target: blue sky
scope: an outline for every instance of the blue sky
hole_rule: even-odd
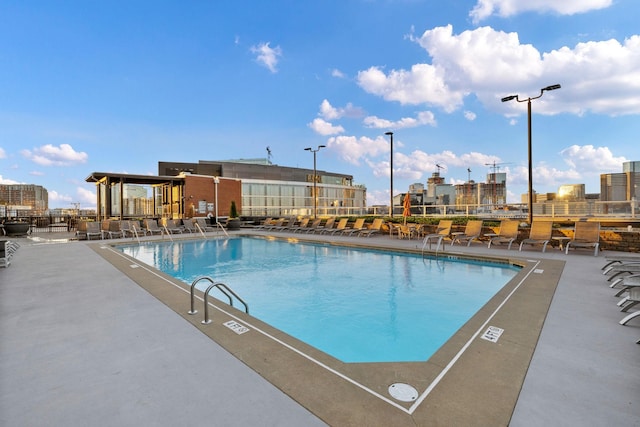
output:
[[[0,2],[0,183],[40,184],[49,190],[49,207],[95,206],[95,187],[83,181],[93,171],[156,175],[158,160],[187,162],[266,157],[268,146],[277,165],[313,168],[313,156],[303,148],[328,145],[317,154],[318,169],[354,175],[355,182],[367,186],[369,204],[387,204],[389,199],[389,141],[384,132],[394,131],[394,191],[403,193],[412,182],[425,182],[440,164],[447,183],[462,183],[468,178],[483,182],[494,161],[507,174],[509,201],[518,201],[527,188],[527,103],[499,102],[502,97],[518,93],[522,98],[537,96],[542,88],[557,83],[563,86],[532,102],[534,185],[536,192],[555,192],[560,184],[584,183],[588,193],[598,193],[600,173],[622,172],[622,162],[640,160],[640,42],[637,0],[513,0],[423,1],[419,0],[233,1],[7,1]]]

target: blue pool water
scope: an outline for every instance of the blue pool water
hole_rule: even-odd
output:
[[[226,284],[248,303],[251,315],[345,362],[425,361],[440,347],[518,272],[518,268],[509,265],[425,259],[417,255],[253,238],[240,237],[222,240],[166,242],[120,247],[123,252],[188,284],[203,274]],[[214,290],[210,295],[218,297],[223,295]],[[204,289],[209,283],[201,282]]]

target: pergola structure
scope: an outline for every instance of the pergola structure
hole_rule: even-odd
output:
[[[135,175],[118,173],[94,172],[84,181],[96,184],[97,210],[97,218],[102,219],[117,218],[121,219],[125,216],[123,210],[124,204],[124,188],[125,184],[134,185],[142,185],[151,186],[153,189],[152,201],[154,214],[158,212],[156,190],[161,192],[160,198],[162,205],[169,205],[172,214],[182,215],[184,211],[182,192],[184,187],[185,178],[181,176],[167,176]],[[119,199],[116,203],[112,200],[114,193]],[[178,212],[172,212],[177,208]]]

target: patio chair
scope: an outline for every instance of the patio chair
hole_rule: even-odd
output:
[[[398,238],[400,239],[404,239],[405,237],[410,240],[415,235],[417,230],[407,225],[401,224],[400,224],[396,227],[398,227]]]
[[[101,223],[96,221],[90,221],[86,223],[86,230],[85,232],[87,240],[91,240],[96,237],[100,239],[104,239],[104,234],[101,228]]]
[[[256,229],[263,229],[272,225],[273,225],[273,220],[270,216],[263,221],[263,223],[254,227]]]
[[[490,248],[492,244],[500,244],[507,243],[509,251],[511,247],[513,242],[517,239],[518,235],[519,222],[514,220],[503,220],[501,222],[499,232],[494,236],[490,237],[488,244],[488,248]]]
[[[467,247],[469,247],[473,240],[478,240],[481,234],[483,225],[483,220],[469,220],[466,225],[464,232],[459,232],[451,233],[452,238],[451,243],[452,247],[456,242],[462,244],[463,242],[467,242]]]
[[[215,231],[215,228],[206,223],[207,222],[206,218],[195,218],[195,225],[200,231],[204,232]]]
[[[183,232],[182,228],[177,224],[175,220],[171,219],[164,219],[164,224],[163,226],[167,233],[174,234],[182,234]]]
[[[365,219],[363,218],[357,218],[352,227],[345,228],[340,234],[350,236],[356,233],[358,233],[364,229],[364,225]]]
[[[297,218],[295,217],[291,217],[285,221],[282,225],[274,228],[274,231],[288,231],[294,228]]]
[[[361,230],[357,235],[359,237],[370,237],[375,234],[380,233],[384,220],[380,218],[376,218],[368,229]]]
[[[326,221],[324,225],[319,226],[311,232],[315,233],[313,234],[318,233],[322,234],[323,231],[332,229],[336,219],[335,217],[331,217],[326,220]]]
[[[629,289],[629,293],[626,299],[627,304],[623,306],[622,311],[625,312],[630,308],[640,303],[640,285],[633,287]],[[625,325],[631,320],[636,317],[640,316],[640,310],[633,312],[625,317],[619,322],[621,325]]]
[[[316,228],[320,226],[322,219],[318,218],[317,217],[309,226],[295,230],[298,231],[303,232],[308,234],[309,233],[314,232]]]
[[[446,237],[449,238],[451,233],[451,229],[453,221],[449,220],[440,220],[435,233],[428,234],[424,236],[423,243],[423,248],[428,244],[431,251],[431,245],[433,241],[436,241],[436,252],[442,244],[442,240]]]
[[[530,233],[528,238],[522,240],[519,247],[519,251],[523,251],[522,250],[523,245],[542,245],[542,252],[544,253],[552,235],[552,222],[548,221],[536,221],[534,220],[531,225]]]
[[[327,229],[323,229],[320,234],[329,234],[333,235],[337,233],[340,233],[346,229],[348,222],[348,218],[341,218],[335,228]]]
[[[112,221],[108,221],[108,227],[106,231],[106,235],[107,233],[109,237],[109,239],[119,238],[123,237],[123,233],[121,230],[121,222],[116,220],[110,220]]]
[[[193,218],[189,218],[191,219],[183,219],[182,222],[183,227],[184,231],[188,232],[189,233],[198,233],[198,231],[194,224],[194,222]]]
[[[155,235],[157,234],[162,235],[164,232],[158,225],[157,221],[153,219],[146,219],[145,221],[145,225],[146,231],[148,234]]]
[[[7,267],[10,265],[13,255],[19,247],[19,243],[8,240],[0,240],[0,267]]]
[[[310,221],[310,218],[306,217],[305,217],[296,225],[293,226],[290,231],[291,231],[294,233],[303,229],[307,227]]]
[[[599,248],[600,222],[598,222],[579,221],[575,223],[575,228],[574,237],[572,240],[568,241],[565,247],[565,254],[568,254],[570,247],[577,248],[594,248],[594,256],[598,256]]]

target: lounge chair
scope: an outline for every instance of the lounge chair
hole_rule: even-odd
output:
[[[86,230],[85,232],[87,240],[91,240],[96,237],[100,239],[104,239],[104,234],[101,229],[101,223],[100,223],[96,221],[90,221],[86,223]]]
[[[605,265],[600,270],[606,270],[612,265],[616,264],[620,264],[630,262],[640,262],[640,256],[615,254],[611,255],[605,257],[607,261]]]
[[[374,234],[375,234],[379,233],[384,222],[382,218],[376,218],[368,229],[361,230],[357,235],[359,237],[370,237]]]
[[[431,249],[431,245],[433,241],[437,241],[436,250],[437,251],[445,237],[449,238],[451,233],[451,228],[454,221],[448,220],[440,220],[435,233],[429,234],[426,235],[423,240],[423,249],[428,242],[429,246],[429,249]]]
[[[185,232],[192,233],[198,233],[198,231],[194,224],[194,222],[192,218],[190,219],[183,219],[182,221],[182,225]]]
[[[291,217],[285,221],[282,225],[274,228],[273,230],[276,231],[286,231],[290,230],[294,227],[297,220],[297,218],[295,217]]]
[[[269,217],[265,219],[262,224],[256,226],[253,228],[259,229],[263,229],[269,226],[273,225],[273,219],[270,217]]]
[[[108,228],[106,231],[110,239],[119,238],[123,237],[124,233],[122,232],[121,227],[120,221],[114,220],[112,220],[108,222]]]
[[[341,234],[350,236],[363,230],[365,219],[363,218],[357,218],[352,227],[348,228],[345,228],[341,233]]]
[[[282,226],[284,224],[285,220],[281,218],[282,219],[279,219],[274,222],[272,221],[273,222],[269,225],[266,225],[263,229],[267,231],[270,231]]]
[[[323,229],[321,233],[322,234],[329,234],[334,235],[332,234],[340,233],[345,230],[348,223],[348,218],[343,218],[338,221],[337,227],[330,229]]]
[[[310,218],[303,218],[299,223],[299,224],[293,226],[290,231],[291,231],[294,233],[303,229],[307,227],[310,220]]]
[[[302,233],[303,232],[308,234],[309,233],[315,231],[316,228],[319,227],[320,223],[321,223],[322,219],[318,218],[313,221],[309,226],[302,228],[296,229],[296,233],[298,231]]]
[[[633,287],[629,289],[629,293],[626,299],[626,305],[623,306],[622,311],[625,312],[630,308],[640,303],[640,285]],[[624,325],[634,318],[640,316],[640,310],[633,312],[622,319],[619,323],[622,325]]]
[[[488,243],[488,248],[490,248],[492,244],[498,244],[508,243],[508,250],[510,250],[513,242],[517,239],[518,235],[519,222],[515,220],[503,220],[501,222],[499,231],[496,236],[491,236]]]
[[[175,220],[171,219],[166,219],[164,220],[164,224],[163,226],[167,233],[174,234],[182,234],[183,232],[182,228],[177,224]]]
[[[325,225],[321,225],[317,227],[312,231],[315,235],[315,233],[320,233],[320,234],[325,230],[329,230],[333,228],[333,224],[335,223],[335,217],[331,217],[326,220]]]
[[[18,243],[8,240],[0,240],[0,267],[7,267],[10,265],[13,255],[17,250],[20,247]]]
[[[204,232],[215,231],[215,228],[206,223],[207,222],[206,218],[195,218],[195,225],[200,231]]]
[[[165,232],[158,225],[156,220],[152,219],[146,219],[145,221],[145,225],[146,231],[148,234],[154,235],[158,234],[161,235]]]
[[[542,252],[544,253],[552,235],[552,222],[548,221],[535,221],[535,219],[531,225],[530,233],[528,238],[522,240],[519,247],[519,251],[523,250],[522,249],[523,245],[542,245]]]
[[[469,220],[466,225],[464,232],[457,232],[451,233],[452,238],[451,241],[451,246],[453,246],[456,242],[460,244],[467,241],[467,248],[474,240],[478,240],[482,232],[483,222],[482,220]]]
[[[581,221],[575,223],[575,228],[574,237],[572,240],[568,241],[565,247],[565,254],[568,254],[570,247],[577,248],[594,248],[594,256],[598,256],[599,250],[600,222],[593,222]]]

